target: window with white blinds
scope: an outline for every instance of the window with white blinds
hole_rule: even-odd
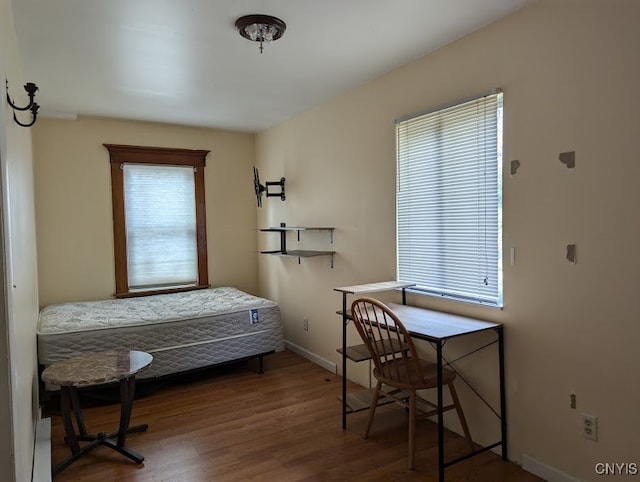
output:
[[[416,283],[417,289],[431,294],[498,306],[502,306],[502,254],[501,231],[502,183],[501,176],[502,154],[502,93],[499,92],[429,113],[397,121],[397,275],[399,280]]]
[[[207,237],[205,199],[205,179],[204,174],[208,150],[198,150],[177,148],[104,144],[108,151],[111,170],[111,187],[113,215],[115,288],[115,297],[121,298],[208,288]]]
[[[123,164],[123,170],[128,279],[130,289],[143,289],[164,286],[196,285],[198,278],[198,257],[196,237],[196,222],[194,168],[189,166],[149,165],[143,164]]]

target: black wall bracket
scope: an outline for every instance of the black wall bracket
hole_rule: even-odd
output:
[[[283,202],[286,198],[285,193],[285,178],[283,177],[278,181],[266,181],[265,183],[266,197],[279,197]],[[270,191],[270,187],[278,187],[280,188],[279,192],[274,192]]]
[[[267,197],[279,197],[283,202],[286,198],[285,191],[285,178],[283,177],[278,181],[267,181],[264,186],[260,182],[258,170],[255,166],[253,169],[254,173],[254,189],[257,203],[258,207],[262,207],[262,194],[265,193]],[[279,191],[277,192],[270,191],[270,189],[275,187],[279,187]]]

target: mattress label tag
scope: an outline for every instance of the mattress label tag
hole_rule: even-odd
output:
[[[251,309],[250,312],[250,322],[251,324],[255,324],[259,323],[259,319],[258,310],[256,309]]]

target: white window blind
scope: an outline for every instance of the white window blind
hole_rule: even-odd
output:
[[[198,275],[197,262],[195,191],[193,166],[174,166],[139,164],[123,164],[128,271],[129,287],[135,289],[164,286],[176,286],[196,284]]]
[[[502,93],[497,93],[433,112],[399,121],[397,127],[397,277],[403,281],[416,283],[416,288],[433,294],[502,306],[501,208],[502,120]]]

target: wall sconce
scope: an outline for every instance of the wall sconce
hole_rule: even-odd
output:
[[[38,90],[36,83],[27,83],[23,86],[29,97],[29,103],[23,107],[19,107],[13,103],[9,94],[8,80],[6,80],[7,101],[14,111],[14,121],[19,125],[23,127],[29,127],[35,124],[39,108],[39,105],[34,101],[35,95]],[[26,111],[30,110],[32,114],[32,119],[30,123],[23,123],[19,121],[16,115],[16,111]]]

